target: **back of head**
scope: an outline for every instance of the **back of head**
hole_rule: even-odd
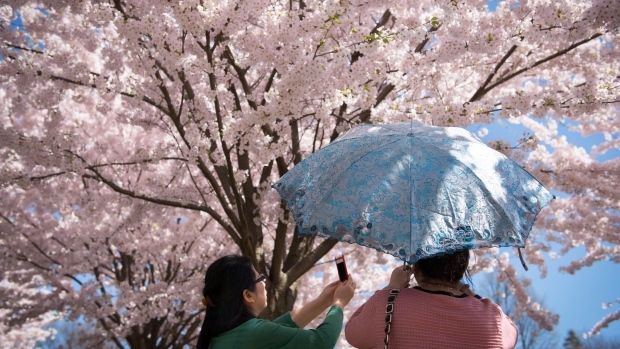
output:
[[[469,250],[464,250],[451,253],[420,260],[417,263],[419,269],[425,278],[440,280],[451,283],[455,283],[461,280],[466,273],[469,261]]]
[[[255,317],[243,300],[243,290],[255,291],[255,275],[249,258],[241,256],[230,255],[218,259],[208,267],[205,276],[205,285],[203,291],[203,297],[207,299],[208,305],[198,341],[197,349],[207,349],[212,337],[230,330]]]

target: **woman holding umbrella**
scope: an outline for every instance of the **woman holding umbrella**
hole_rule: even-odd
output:
[[[518,339],[517,329],[511,320],[490,300],[476,295],[461,281],[466,273],[469,260],[469,250],[464,250],[452,253],[420,260],[414,264],[411,269],[405,270],[400,266],[393,271],[388,286],[374,295],[353,314],[345,328],[346,339],[353,346],[359,348],[457,348],[481,349],[486,348],[514,348]],[[412,288],[406,288],[412,271],[418,285]]]
[[[469,131],[458,127],[435,127],[412,120],[401,123],[362,125],[350,129],[327,146],[309,156],[286,173],[273,186],[285,201],[296,223],[299,235],[313,235],[361,245],[387,253],[411,264],[419,286],[401,290],[407,283],[409,274],[402,270],[395,270],[388,288],[379,292],[357,311],[347,324],[346,333],[350,343],[361,348],[385,347],[384,341],[392,347],[447,348],[507,348],[515,345],[517,333],[513,323],[489,299],[479,299],[460,284],[468,265],[469,249],[495,247],[524,247],[537,215],[555,197],[538,180],[517,163],[489,147]]]
[[[272,322],[258,318],[258,314],[268,306],[265,285],[266,276],[260,274],[253,268],[249,258],[231,255],[220,258],[208,267],[205,278],[205,285],[203,291],[203,303],[207,308],[204,321],[197,344],[197,349],[239,348],[289,348],[293,349],[314,348],[333,349],[342,329],[343,317],[343,309],[354,295],[355,283],[351,277],[345,282],[336,282],[329,284],[315,300],[278,318]],[[315,329],[306,330],[303,328],[330,306],[330,309],[322,324]]]

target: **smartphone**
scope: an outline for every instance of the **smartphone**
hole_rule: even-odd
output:
[[[335,260],[339,276],[340,281],[345,282],[348,278],[348,274],[345,260],[344,255],[340,255],[342,256],[335,258]]]

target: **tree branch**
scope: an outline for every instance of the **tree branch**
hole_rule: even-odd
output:
[[[373,107],[374,108],[376,108],[387,96],[390,92],[392,92],[395,87],[395,85],[394,85],[390,83],[390,84],[385,85],[380,91],[377,97],[377,99]],[[361,112],[357,115],[362,123],[366,123],[366,124],[370,123],[371,110],[370,109],[366,109]]]
[[[485,95],[494,88],[515,77],[538,66],[547,62],[553,59],[563,55],[580,46],[601,36],[601,33],[597,33],[589,38],[582,40],[571,45],[565,49],[557,52],[547,57],[536,62],[530,67],[523,68],[497,81],[481,91],[477,92],[478,96],[477,100],[481,99]]]
[[[428,42],[429,40],[428,33],[431,33],[437,31],[441,26],[441,24],[437,26],[434,26],[429,30],[425,36],[425,38],[422,42],[417,45],[415,50],[414,51],[414,52],[419,53],[421,53],[425,46]]]
[[[323,240],[318,247],[310,253],[306,255],[287,272],[287,287],[289,287],[305,273],[312,268],[314,264],[335,246],[338,242],[338,240],[328,239]]]
[[[190,203],[186,203],[186,204],[170,200],[156,198],[144,195],[138,194],[133,191],[128,190],[117,185],[102,175],[94,168],[89,166],[88,169],[95,173],[95,176],[89,175],[83,175],[87,178],[94,179],[102,182],[116,192],[130,197],[157,204],[172,207],[182,208],[195,211],[200,211],[208,213],[212,217],[224,228],[231,237],[235,243],[240,244],[241,239],[234,229],[211,207],[204,205],[198,205]]]
[[[470,99],[470,103],[471,102],[481,99],[481,94],[501,67],[512,54],[513,54],[517,47],[517,45],[513,45],[500,61],[499,61],[494,70],[487,78],[486,80],[474,94]]]
[[[281,200],[280,208],[284,211],[284,215],[283,219],[279,220],[276,227],[276,234],[272,259],[271,264],[270,272],[269,276],[271,281],[274,285],[278,285],[280,281],[281,277],[280,271],[281,271],[284,258],[286,250],[286,238],[288,227],[288,225],[283,222],[288,220],[290,214],[283,200]]]
[[[14,45],[7,43],[6,46],[11,48],[16,49],[22,50],[39,54],[44,54],[44,52],[42,51],[29,48],[20,46]]]
[[[381,27],[382,27],[388,22],[392,15],[389,9],[387,9],[382,16],[379,21],[379,22],[376,23],[375,27],[371,30],[370,34],[376,34]]]

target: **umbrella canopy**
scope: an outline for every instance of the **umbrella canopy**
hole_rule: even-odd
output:
[[[523,247],[539,211],[555,197],[534,177],[513,161],[487,146],[469,131],[456,127],[435,127],[412,121],[395,124],[358,126],[343,134],[331,144],[311,155],[288,172],[273,186],[287,203],[301,234],[311,234],[370,247],[398,257],[411,263],[440,254],[481,247],[502,246]]]

